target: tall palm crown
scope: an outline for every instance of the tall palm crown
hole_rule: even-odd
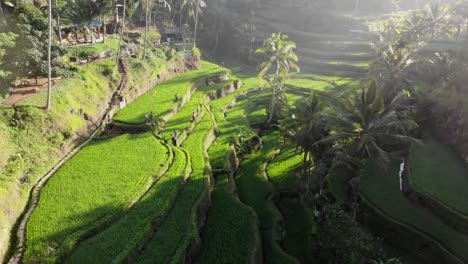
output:
[[[270,115],[267,123],[271,123],[276,116],[277,100],[277,91],[282,89],[283,85],[283,81],[287,76],[290,69],[300,71],[300,70],[297,64],[298,58],[294,51],[296,44],[292,41],[288,40],[288,36],[281,33],[273,33],[270,38],[265,39],[262,47],[257,49],[256,52],[266,58],[259,66],[259,77],[264,79],[270,70],[274,68],[274,73],[271,84],[272,88],[272,96],[270,110]],[[265,78],[268,80],[271,78]]]
[[[195,22],[195,15],[197,11],[197,7],[201,8],[205,8],[207,6],[205,1],[201,0],[181,0],[179,6],[179,11],[182,17],[184,13],[186,17],[192,17],[194,20]]]
[[[259,65],[259,76],[261,77],[265,76],[272,67],[275,67],[275,74],[277,78],[281,74],[287,74],[291,68],[292,69],[298,71],[299,71],[299,66],[294,62],[298,62],[298,58],[294,51],[296,44],[292,41],[288,40],[288,36],[284,34],[280,33],[273,33],[271,37],[264,40],[263,47],[257,49],[256,52],[267,59]]]
[[[326,142],[332,142],[347,145],[350,156],[362,158],[374,158],[385,162],[388,161],[388,153],[392,151],[396,145],[420,142],[408,135],[408,130],[413,128],[417,125],[404,115],[402,109],[406,96],[400,93],[394,98],[388,106],[384,105],[382,96],[377,94],[375,82],[372,82],[367,89],[363,88],[361,94],[356,99],[354,103],[347,101],[343,103],[344,108],[334,121],[334,130],[332,134],[317,143]]]

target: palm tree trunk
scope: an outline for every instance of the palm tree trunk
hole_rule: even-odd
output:
[[[218,46],[219,38],[219,30],[216,31],[215,45],[211,53],[213,55],[216,51]]]
[[[149,0],[146,0],[146,4],[145,21],[145,28],[144,45],[144,50],[143,59],[145,59],[147,54],[147,42],[148,26],[149,28],[148,21],[148,16],[149,4]]]
[[[359,0],[355,0],[354,16],[355,17],[357,17],[359,8]]]
[[[278,59],[276,62],[276,71],[275,76],[272,87],[272,98],[271,103],[270,114],[267,124],[270,124],[272,121],[274,117],[275,106],[276,96],[276,86],[279,82],[279,73],[280,67]]]
[[[124,0],[123,9],[123,14],[121,30],[120,35],[118,49],[117,56],[116,60],[117,62],[118,63],[121,56],[121,47],[123,36],[125,23],[126,1],[127,0]]]
[[[103,21],[102,24],[103,22],[102,28],[103,26],[103,43],[105,43],[107,31],[106,26],[105,19],[106,21],[106,16],[103,17]]]
[[[59,11],[58,0],[55,0],[55,3],[57,15],[57,22],[58,32],[60,44],[60,46],[64,47],[63,46],[63,42],[61,32],[60,15]]]
[[[179,19],[179,27],[182,27],[182,18],[183,20],[182,10],[180,10]]]
[[[171,26],[175,26],[174,25],[175,16],[177,12],[175,8],[174,7],[174,11],[171,21]]]
[[[47,100],[46,111],[49,111],[51,106],[51,55],[52,35],[52,5],[51,0],[49,0],[48,3],[48,44],[47,49],[48,79],[48,91]]]
[[[199,11],[200,5],[201,0],[198,0],[197,6],[196,9],[195,20],[194,33],[193,46],[196,47],[197,32],[198,20]]]

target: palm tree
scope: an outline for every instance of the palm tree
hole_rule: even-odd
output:
[[[263,79],[272,68],[275,71],[272,83],[272,98],[270,106],[270,115],[267,122],[269,125],[276,117],[277,119],[275,106],[277,95],[277,89],[281,87],[281,79],[287,78],[290,68],[299,72],[300,70],[297,64],[298,58],[294,51],[296,45],[293,41],[289,41],[287,35],[280,33],[273,33],[271,37],[264,40],[263,47],[256,50],[256,53],[260,54],[266,59],[259,66],[259,77]]]
[[[48,79],[48,91],[47,100],[46,111],[49,111],[51,106],[51,71],[52,73],[51,66],[51,56],[52,36],[52,0],[48,0],[48,38],[47,55],[47,59]]]
[[[147,54],[147,37],[149,26],[149,18],[150,14],[149,10],[151,10],[150,4],[151,0],[146,0],[145,22],[145,27],[144,46],[144,52],[143,59],[145,59]],[[171,6],[170,5],[166,0],[157,0],[158,2],[163,4],[163,5],[169,9],[169,11],[171,10]]]
[[[359,8],[359,0],[355,0],[354,16],[355,17],[357,17]]]
[[[68,0],[67,8],[64,13],[73,23],[78,24],[86,25],[88,28],[93,19],[104,13],[108,12],[108,11],[111,6],[111,0],[96,0],[92,1],[84,0]],[[90,36],[93,37],[94,33]]]
[[[318,179],[320,188],[319,192],[321,193],[322,188],[325,178],[328,173],[328,169],[331,165],[327,155],[331,152],[331,144],[319,144],[315,145],[316,142],[325,138],[330,133],[327,122],[327,116],[324,111],[326,105],[319,100],[317,93],[313,93],[310,98],[305,98],[296,102],[294,106],[290,108],[287,118],[280,121],[280,126],[283,130],[284,138],[291,141],[303,151],[303,180],[307,194],[310,186],[311,169],[312,163],[315,167],[314,172]]]
[[[199,8],[203,8],[207,6],[205,1],[203,0],[181,0],[179,3],[179,10],[180,18],[179,16],[180,21],[179,26],[182,26],[182,21],[184,17],[187,18],[193,17],[193,22],[195,22],[195,17],[198,9],[200,12]]]
[[[58,34],[60,43],[61,44],[59,45],[63,47],[63,43],[61,31],[60,16],[60,12],[58,2],[58,0],[55,0],[56,13],[57,17],[57,22]]]
[[[404,104],[407,98],[406,94],[400,93],[395,96],[388,106],[385,106],[383,102],[383,95],[377,93],[376,84],[373,80],[367,88],[363,88],[360,94],[356,99],[354,103],[344,99],[340,107],[339,113],[333,121],[333,132],[325,138],[315,143],[315,145],[327,142],[331,142],[345,146],[350,157],[355,157],[360,160],[371,158],[386,163],[389,161],[389,153],[395,151],[401,150],[402,144],[417,143],[420,141],[408,135],[409,131],[417,127],[416,123],[407,115]]]
[[[126,0],[124,0],[123,5],[123,15],[121,29],[119,40],[117,56],[116,57],[116,61],[118,64],[121,56],[121,48],[123,37],[125,23],[126,5]]]
[[[194,35],[193,44],[195,48],[196,46],[197,35],[198,23],[198,19],[199,15],[201,12],[200,8],[205,7],[206,7],[206,3],[204,1],[200,0],[198,0],[198,2],[196,6],[195,21],[194,31]]]

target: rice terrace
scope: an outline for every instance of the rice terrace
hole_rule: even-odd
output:
[[[0,0],[0,259],[4,264],[75,263],[230,263],[437,264],[468,263],[468,9],[468,0],[162,0],[94,0],[16,1]]]

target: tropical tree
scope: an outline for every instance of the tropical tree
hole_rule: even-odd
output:
[[[123,37],[125,24],[126,10],[126,0],[124,0],[123,3],[123,17],[122,22],[120,35],[119,40],[118,49],[116,59],[116,60],[118,64],[121,57],[121,49]]]
[[[2,59],[5,55],[7,50],[5,49],[8,48],[13,48],[15,45],[15,40],[18,36],[18,35],[11,32],[8,32],[4,33],[0,33],[0,79],[1,79],[5,78],[11,74],[11,70],[4,68],[4,63]]]
[[[195,22],[195,18],[197,11],[197,7],[200,12],[199,8],[201,7],[203,8],[207,6],[205,1],[203,0],[180,0],[179,3],[179,16],[180,14],[179,20],[180,18],[179,26],[182,26],[182,22],[184,18],[187,20],[192,17],[194,23]]]
[[[204,1],[200,0],[198,0],[198,2],[196,6],[195,20],[194,33],[193,43],[194,47],[196,47],[197,33],[198,25],[198,21],[199,15],[201,12],[200,8],[205,7],[206,7],[206,3]]]
[[[61,31],[60,16],[60,10],[58,2],[58,0],[55,0],[56,15],[57,17],[56,21],[58,30],[58,34],[60,45],[61,46],[63,46],[63,43]]]
[[[75,24],[81,24],[87,27],[89,27],[93,19],[104,13],[104,14],[108,12],[112,6],[112,2],[109,0],[97,0],[93,1],[85,0],[68,0],[68,2],[64,13],[67,18]],[[92,39],[94,34],[91,34]]]
[[[284,138],[294,143],[303,153],[303,180],[305,188],[305,192],[308,193],[311,181],[310,179],[312,175],[311,170],[312,164],[314,167],[314,172],[318,179],[320,189],[318,193],[321,193],[325,178],[328,173],[328,169],[331,165],[331,144],[327,143],[319,144],[314,144],[329,135],[330,131],[327,121],[329,117],[325,112],[325,104],[321,101],[317,93],[313,93],[310,97],[299,100],[290,108],[285,119],[280,120],[280,126],[283,132]]]
[[[145,59],[147,54],[147,38],[149,27],[149,20],[151,15],[150,12],[151,8],[152,10],[152,6],[153,5],[149,4],[153,2],[150,0],[144,0],[146,1],[145,20],[145,26],[144,45],[144,52],[143,59]],[[164,7],[169,9],[170,12],[171,8],[170,3],[165,0],[157,0],[158,3],[162,3]]]
[[[334,129],[328,137],[315,143],[334,142],[334,144],[341,144],[345,146],[350,157],[355,157],[360,160],[371,158],[385,163],[389,161],[389,153],[402,148],[395,148],[396,145],[415,143],[421,141],[409,136],[409,132],[417,126],[406,109],[404,104],[407,99],[407,94],[401,93],[395,96],[388,106],[384,105],[382,94],[377,93],[376,82],[372,80],[361,92],[354,102],[344,99],[339,107],[339,114],[332,125]]]
[[[359,0],[355,0],[354,11],[354,17],[357,17],[359,9],[359,5],[360,1]]]
[[[16,45],[13,47],[6,47],[5,53],[2,66],[12,72],[17,76],[35,77],[37,82],[37,76],[48,74],[48,60],[47,56],[48,52],[48,24],[47,13],[44,13],[33,5],[29,4],[19,4],[15,9],[10,20],[13,23],[8,23],[9,31],[13,32],[18,35],[16,39]],[[52,42],[51,53],[52,75],[57,76],[65,73],[66,65],[61,61],[60,57],[63,51],[58,45]]]
[[[292,41],[288,40],[288,36],[281,33],[273,33],[270,37],[264,40],[263,47],[256,50],[256,53],[261,55],[266,59],[259,66],[259,78],[266,80],[272,86],[272,98],[270,103],[269,116],[267,123],[269,124],[273,121],[277,119],[277,107],[276,105],[278,97],[277,92],[284,88],[283,83],[283,79],[288,78],[289,70],[292,69],[300,72],[299,66],[294,62],[298,62],[298,58],[294,51],[296,44]],[[272,78],[266,78],[270,70],[274,71]]]
[[[48,89],[47,98],[46,111],[49,111],[51,106],[51,76],[52,72],[51,61],[51,57],[52,37],[52,0],[48,0],[48,35],[47,56],[47,62],[48,82]]]

